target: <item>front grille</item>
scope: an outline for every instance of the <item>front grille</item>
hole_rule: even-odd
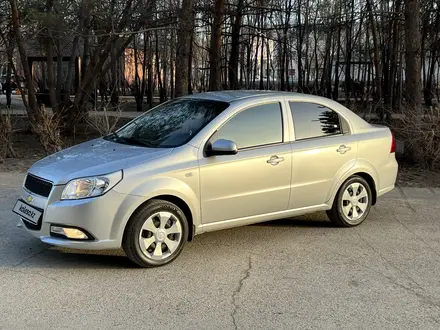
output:
[[[26,189],[32,193],[45,197],[48,197],[52,189],[53,185],[49,182],[37,177],[30,174],[28,174],[26,178],[25,185],[24,185]]]

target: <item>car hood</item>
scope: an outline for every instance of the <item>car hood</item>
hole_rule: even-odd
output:
[[[173,149],[165,148],[148,148],[121,144],[103,139],[99,138],[78,145],[53,154],[37,162],[30,168],[29,173],[34,175],[51,181],[56,185],[66,184],[70,180],[77,178],[111,173],[123,169],[152,160],[170,153]]]

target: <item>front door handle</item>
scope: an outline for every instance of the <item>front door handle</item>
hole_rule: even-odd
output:
[[[341,145],[336,151],[340,153],[340,154],[344,154],[351,150],[351,147],[348,147],[344,145]]]
[[[279,164],[279,163],[284,161],[284,158],[283,157],[273,156],[268,160],[267,159],[267,163],[272,165],[274,166]]]

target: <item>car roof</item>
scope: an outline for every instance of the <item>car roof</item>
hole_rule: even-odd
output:
[[[200,93],[185,96],[182,98],[191,99],[200,99],[218,101],[233,103],[239,101],[248,101],[262,99],[269,97],[281,97],[279,98],[288,97],[290,101],[308,102],[315,102],[323,105],[335,110],[350,122],[352,126],[356,128],[356,131],[371,127],[367,122],[344,106],[337,102],[327,98],[319,96],[307,94],[291,92],[273,91],[249,90],[236,90],[234,91],[220,91]]]
[[[203,99],[207,100],[220,101],[230,103],[243,100],[255,100],[260,98],[273,97],[288,97],[294,100],[296,99],[301,100],[307,99],[307,101],[311,102],[315,101],[317,102],[322,101],[329,102],[329,101],[334,103],[334,101],[324,97],[308,94],[299,93],[295,92],[277,91],[257,90],[229,90],[227,91],[218,91],[198,93],[193,94],[185,96],[182,98],[193,99]]]
[[[254,98],[262,98],[270,96],[276,97],[277,96],[283,97],[284,96],[291,96],[299,93],[287,92],[272,91],[258,90],[231,90],[229,91],[217,91],[211,92],[197,93],[185,96],[184,98],[203,99],[211,100],[220,101],[231,103],[237,101],[245,99]]]

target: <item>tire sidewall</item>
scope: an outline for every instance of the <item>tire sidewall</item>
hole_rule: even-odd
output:
[[[361,224],[368,216],[371,209],[372,203],[372,192],[370,186],[366,180],[361,177],[357,176],[353,176],[344,182],[339,191],[337,201],[336,199],[337,205],[337,209],[338,215],[341,221],[347,226],[356,226]],[[368,195],[368,203],[367,208],[362,217],[358,219],[355,223],[351,222],[344,214],[342,208],[342,200],[344,192],[347,188],[347,187],[355,182],[360,183],[364,186],[367,191]]]
[[[169,263],[178,257],[182,250],[188,238],[189,229],[187,220],[182,210],[172,203],[164,201],[156,201],[148,205],[147,205],[135,215],[131,224],[133,226],[131,237],[127,237],[132,241],[129,242],[136,253],[137,257],[144,264],[150,267],[162,266]],[[142,250],[139,241],[139,237],[141,229],[146,220],[152,215],[162,211],[170,212],[177,218],[181,225],[182,229],[182,238],[176,251],[168,257],[162,260],[154,260],[147,257]]]

